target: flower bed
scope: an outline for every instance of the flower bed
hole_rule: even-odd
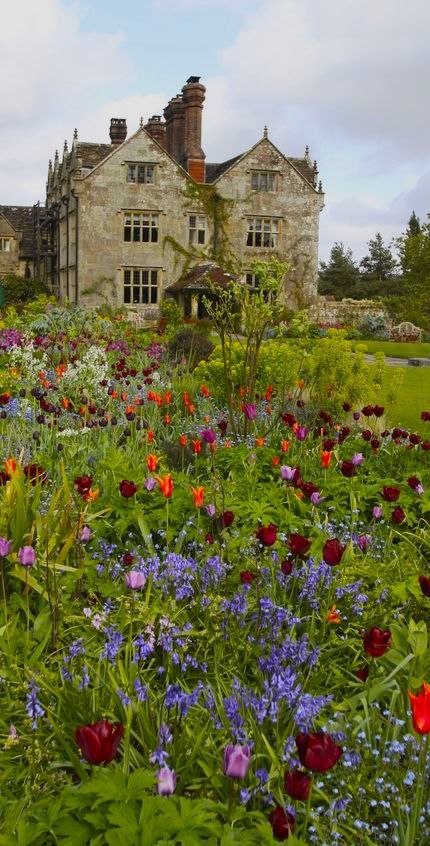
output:
[[[235,437],[226,411],[215,398],[220,384],[172,374],[163,344],[112,323],[112,334],[85,337],[9,335],[1,353],[0,431],[2,469],[0,473],[1,647],[2,817],[0,843],[69,844],[257,844],[288,840],[294,844],[424,844],[429,825],[427,745],[430,729],[430,658],[426,627],[430,597],[430,411],[420,414],[429,436],[384,427],[383,407],[345,402],[337,416],[333,384],[326,409],[309,405],[306,383],[295,378],[283,391],[268,384],[249,402],[245,386],[237,389]]]

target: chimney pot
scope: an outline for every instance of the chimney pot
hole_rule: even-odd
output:
[[[123,143],[126,139],[127,135],[127,128],[126,119],[115,118],[111,118],[110,125],[110,137],[112,145],[119,145]]]

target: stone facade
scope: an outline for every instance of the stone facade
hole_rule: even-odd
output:
[[[76,131],[70,153],[66,144],[61,163],[57,154],[48,172],[46,208],[50,219],[50,249],[44,267],[45,279],[63,299],[91,304],[107,303],[139,312],[147,320],[157,319],[161,298],[179,280],[186,269],[215,258],[223,265],[218,219],[213,211],[217,198],[224,203],[223,242],[225,261],[233,257],[236,270],[251,286],[254,282],[248,270],[250,261],[274,256],[291,264],[286,277],[284,299],[289,306],[304,306],[316,295],[317,279],[319,214],[324,204],[321,184],[317,187],[316,163],[312,166],[307,150],[303,159],[287,158],[272,144],[265,131],[262,139],[248,152],[220,164],[207,164],[201,145],[201,125],[205,89],[197,77],[190,77],[180,94],[171,100],[164,111],[165,121],[155,115],[128,138],[125,119],[111,119],[111,144],[92,144],[79,142]]]
[[[322,296],[318,296],[313,302],[309,310],[310,316],[313,321],[318,323],[330,325],[341,325],[359,327],[366,317],[372,317],[383,318],[389,325],[388,316],[388,312],[380,302],[372,300],[355,300],[347,298],[339,301]]]
[[[10,274],[31,277],[35,275],[36,248],[36,211],[34,207],[20,206],[0,206],[0,276]]]

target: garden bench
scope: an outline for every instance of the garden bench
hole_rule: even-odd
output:
[[[393,327],[391,331],[391,338],[394,340],[404,342],[415,342],[421,340],[422,329],[416,326],[411,321],[405,321]]]

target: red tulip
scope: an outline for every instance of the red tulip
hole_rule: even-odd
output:
[[[297,533],[291,533],[290,539],[288,543],[290,547],[292,554],[301,557],[305,556],[309,550],[312,544],[312,540],[305,537]]]
[[[293,799],[301,801],[307,801],[310,791],[312,779],[308,774],[297,769],[296,769],[291,772],[286,772],[284,775],[284,787],[287,794]]]
[[[256,537],[263,546],[272,546],[276,542],[277,536],[277,528],[272,522],[267,526],[260,526],[256,533]]]
[[[275,809],[270,813],[268,818],[271,825],[274,837],[278,840],[282,841],[287,840],[294,831],[295,827],[295,817],[281,806],[277,805]]]
[[[419,578],[419,582],[423,595],[427,597],[430,597],[430,576],[420,575]]]
[[[384,414],[385,408],[381,406],[377,406],[377,405],[373,407],[373,412],[376,417],[379,418]]]
[[[390,648],[391,636],[390,630],[382,630],[377,627],[372,627],[364,633],[363,639],[363,643],[366,653],[374,657],[380,657]]]
[[[240,579],[243,584],[250,584],[254,581],[255,577],[255,573],[254,575],[250,570],[240,571]]]
[[[284,575],[290,575],[293,569],[293,562],[290,560],[286,559],[282,561],[281,566],[281,570]]]
[[[325,542],[322,550],[323,558],[324,562],[330,566],[334,566],[339,564],[342,558],[344,552],[346,548],[346,545],[342,545],[338,539],[330,539]]]
[[[392,512],[391,516],[392,522],[393,522],[398,525],[399,525],[404,522],[405,518],[406,518],[406,514],[402,507],[401,506],[397,506]]]
[[[133,554],[129,552],[125,552],[122,557],[122,561],[125,566],[131,566],[134,562],[134,556]]]
[[[362,414],[367,417],[369,417],[373,415],[374,413],[374,407],[370,405],[368,405],[362,408]]]
[[[115,757],[124,731],[124,726],[120,723],[112,724],[107,720],[102,720],[92,724],[78,727],[75,733],[76,742],[81,749],[83,756],[88,763],[95,765],[110,763]]]
[[[369,672],[368,668],[364,667],[358,669],[354,672],[355,676],[362,682],[364,683],[366,682],[369,675]]]
[[[129,498],[133,496],[137,492],[138,488],[133,481],[126,480],[122,480],[119,485],[119,490],[121,494],[124,498]]]
[[[229,528],[232,524],[234,520],[235,516],[233,512],[228,510],[225,510],[220,516],[219,521],[222,528]]]
[[[301,764],[311,771],[318,772],[325,772],[331,769],[339,759],[343,753],[342,748],[335,743],[330,735],[323,732],[318,732],[314,733],[301,733],[296,736],[296,743],[298,754]]]
[[[398,500],[400,493],[400,489],[392,486],[384,486],[384,487],[381,493],[382,498],[387,502],[395,502]]]
[[[416,696],[409,692],[408,693],[412,708],[412,720],[415,731],[420,734],[428,734],[430,731],[430,685],[423,681],[422,688]]]

